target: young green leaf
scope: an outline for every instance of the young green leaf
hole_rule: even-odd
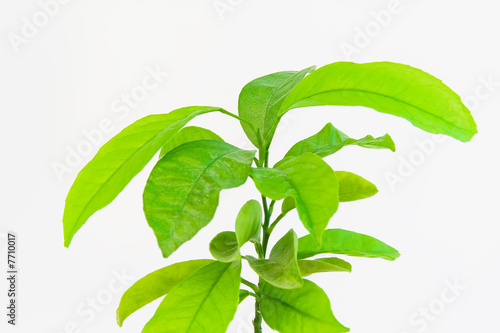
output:
[[[299,267],[302,277],[305,277],[316,273],[327,272],[351,272],[352,268],[351,264],[341,259],[332,257],[334,258],[322,258],[314,260],[298,260]]]
[[[271,251],[269,259],[258,259],[251,256],[247,256],[245,257],[253,270],[261,277],[268,282],[278,287],[288,289],[301,287],[303,283],[297,261],[297,236],[292,228],[288,233],[283,236],[276,244]]]
[[[193,260],[191,261],[181,262],[163,268],[149,274],[139,280],[130,287],[123,295],[116,313],[118,325],[121,327],[126,318],[139,309],[151,302],[165,295],[174,287],[182,281],[195,273],[200,268],[214,262],[213,260]]]
[[[249,291],[244,289],[240,289],[239,294],[239,303],[243,302],[243,300],[244,300],[249,296],[253,294]]]
[[[317,244],[314,238],[310,235],[299,238],[298,258],[301,259],[310,257],[323,253],[342,254],[352,256],[372,258],[380,258],[393,261],[401,255],[397,250],[381,241],[366,235],[340,229],[329,229],[324,231],[321,245]]]
[[[145,187],[143,198],[145,215],[148,222],[155,234],[164,257],[168,257],[172,253],[182,244],[193,237],[197,232],[211,221],[218,205],[219,193],[222,189],[228,189],[240,186],[247,180],[255,152],[242,150],[224,142],[216,141],[194,141],[182,145],[171,151],[160,160],[153,169]]]
[[[193,106],[174,110],[167,114],[151,115],[138,120],[126,128],[104,145],[100,149],[93,159],[80,171],[68,194],[64,211],[63,221],[65,246],[68,247],[74,235],[83,225],[89,217],[112,202],[137,173],[139,173],[161,147],[176,133],[193,118],[199,115],[216,111],[224,111],[222,108]]]
[[[162,148],[159,155],[159,160],[164,156],[170,151],[179,146],[185,143],[195,141],[202,140],[206,140],[225,141],[215,133],[207,129],[199,127],[193,126],[189,126],[182,129],[171,138]]]
[[[376,138],[370,135],[358,140],[351,138],[336,128],[330,123],[328,123],[317,133],[310,137],[296,143],[287,153],[284,157],[297,156],[309,152],[314,153],[322,157],[328,156],[338,151],[342,148],[349,145],[357,145],[361,147],[375,149],[389,149],[395,152],[395,145],[391,137],[387,133],[383,136]]]
[[[235,226],[236,236],[239,247],[243,246],[246,242],[250,241],[256,243],[260,242],[260,236],[262,221],[262,208],[259,202],[255,200],[251,200],[246,202],[240,210],[237,216]]]
[[[291,90],[309,73],[313,71],[315,67],[313,66],[300,71],[288,71],[275,73],[258,78],[248,83],[242,90],[239,97],[238,106],[238,112],[239,116],[252,124],[259,131],[260,139],[247,122],[241,122],[242,127],[250,140],[255,146],[261,148],[265,147],[266,142],[266,137],[272,137],[278,120],[278,112],[284,99]]]
[[[431,133],[448,135],[462,141],[469,141],[477,132],[476,125],[469,110],[462,102],[459,96],[448,87],[440,80],[421,70],[405,65],[388,62],[380,62],[361,64],[346,62],[337,62],[320,68],[305,78],[290,92],[281,106],[279,118],[289,110],[302,107],[328,105],[363,106],[372,108],[378,111],[407,119],[415,126]]]
[[[373,184],[360,176],[353,173],[342,171],[336,171],[335,173],[339,183],[339,202],[346,202],[358,200],[368,198],[374,196],[378,191],[377,187]]]
[[[142,333],[225,333],[236,312],[239,300],[241,261],[230,263],[214,262],[201,268],[190,277],[181,282],[169,292],[160,305],[152,318],[143,329]]]
[[[254,168],[251,172],[252,178],[260,192],[265,196],[275,200],[279,200],[290,196],[294,198],[299,216],[306,229],[319,240],[330,219],[337,210],[339,202],[338,191],[338,182],[334,172],[329,165],[318,156],[311,153],[305,154],[283,160],[277,164],[274,168]]]
[[[209,248],[210,252],[214,258],[221,262],[232,262],[237,260],[241,258],[238,244],[235,233],[231,231],[224,231],[215,236],[210,243]]]
[[[304,284],[301,288],[291,289],[280,289],[268,283],[263,283],[262,294],[260,303],[262,315],[266,323],[274,330],[284,333],[295,333],[328,332],[334,333],[349,332],[349,329],[345,327],[335,318],[331,309],[330,300],[323,290],[311,281],[304,280]]]
[[[295,199],[292,197],[286,197],[283,201],[281,208],[281,212],[284,216],[285,215],[292,210],[296,208]]]

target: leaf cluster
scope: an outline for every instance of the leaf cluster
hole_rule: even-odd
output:
[[[144,328],[143,332],[224,333],[233,318],[239,303],[250,296],[256,301],[255,331],[259,333],[262,319],[273,329],[282,333],[345,332],[350,331],[335,318],[328,297],[322,289],[305,277],[322,272],[350,272],[352,268],[348,262],[333,255],[342,255],[390,260],[398,258],[399,252],[380,240],[357,232],[327,228],[341,203],[369,198],[377,193],[377,187],[366,179],[351,172],[335,170],[323,159],[348,146],[396,151],[391,136],[352,138],[328,123],[317,133],[293,145],[281,160],[273,166],[269,166],[270,145],[281,118],[291,109],[325,105],[362,106],[403,118],[427,132],[448,135],[462,141],[469,141],[477,131],[473,118],[458,96],[437,78],[410,66],[386,62],[361,64],[338,62],[317,69],[310,67],[300,71],[279,72],[258,78],[247,84],[240,92],[237,115],[217,107],[195,106],[182,108],[163,114],[147,116],[130,125],[104,145],[77,177],[67,197],[63,220],[65,245],[69,245],[75,234],[94,213],[109,204],[160,150],[159,158],[148,178],[143,195],[145,217],[154,233],[163,256],[167,258],[214,219],[219,202],[219,191],[239,187],[251,178],[261,196],[260,202],[253,199],[244,204],[235,219],[234,230],[222,231],[208,245],[214,259],[193,260],[174,264],[160,269],[139,280],[123,295],[117,313],[117,321],[120,326],[127,317],[148,303],[165,296],[154,315]],[[219,112],[237,119],[256,150],[244,150],[230,144],[208,129],[186,125],[195,116],[214,112]],[[294,209],[308,234],[299,238],[293,228],[279,238],[268,255],[267,246],[276,226]],[[250,282],[240,275],[244,261],[259,275],[259,282]],[[254,244],[255,253],[242,253],[242,246],[249,242]]]

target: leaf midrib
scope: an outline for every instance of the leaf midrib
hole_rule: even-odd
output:
[[[224,275],[231,265],[227,265],[227,266],[217,279],[213,284],[209,291],[200,304],[200,305],[193,316],[191,321],[185,332],[186,333],[188,333],[195,321],[195,319],[201,310],[201,309],[209,297],[210,297],[214,290],[216,285],[218,284],[223,275]]]
[[[335,325],[331,323],[324,321],[320,318],[315,317],[310,314],[306,313],[299,309],[286,302],[272,296],[267,295],[263,295],[263,299],[267,298],[277,303],[281,304],[294,310],[294,311],[299,313],[307,317],[317,321],[331,325]]]
[[[236,148],[230,152],[226,152],[221,155],[220,155],[213,159],[210,163],[206,165],[200,173],[200,174],[194,182],[189,191],[189,192],[183,202],[181,211],[184,213],[184,209],[186,204],[188,200],[191,196],[192,192],[197,184],[198,184],[200,180],[207,170],[215,163],[219,160],[227,155],[231,154],[235,152],[239,152],[240,151]]]
[[[173,125],[188,119],[187,122],[196,116],[210,111],[206,111],[209,110],[216,111],[218,108],[205,108],[200,110],[195,111],[187,116],[172,123],[150,139],[144,144],[135,152],[130,156],[103,182],[99,183],[99,187],[97,190],[88,201],[76,219],[71,228],[70,239],[67,241],[70,242],[76,232],[75,230],[85,212],[86,212],[89,206],[94,200],[96,196],[100,193],[106,183],[113,179],[116,175],[128,161],[144,150],[147,145],[152,141],[159,137]]]
[[[298,103],[313,97],[330,93],[343,92],[360,92],[368,94],[373,95],[384,97],[401,103],[417,109],[429,115],[434,118],[436,118],[448,124],[453,128],[458,128],[468,133],[474,134],[475,132],[470,130],[463,127],[457,126],[457,125],[434,114],[422,108],[412,104],[403,100],[398,99],[389,95],[362,89],[333,89],[314,94],[312,94],[302,98],[288,107],[282,112],[279,114],[283,115],[290,110],[294,108],[293,106]]]
[[[284,81],[278,86],[277,86],[268,100],[265,107],[265,111],[266,117],[264,117],[264,121],[263,125],[264,127],[264,131],[267,127],[267,115],[270,109],[271,100],[273,100],[273,99],[281,87],[285,86],[286,84],[292,80],[295,76],[301,72],[302,71],[297,71],[299,72],[296,72]],[[265,140],[267,136],[266,132],[264,139]],[[274,101],[273,106],[277,103]],[[279,114],[279,108],[278,110],[277,117]],[[290,91],[287,93],[290,93],[291,89]]]
[[[280,169],[276,169],[283,175],[287,181],[291,186],[293,191],[301,202],[305,205],[302,206],[306,206],[304,201],[301,196],[299,191],[297,189],[294,182],[292,182],[284,170]],[[312,218],[308,208],[305,209],[308,219],[309,223],[313,222],[312,221]],[[297,206],[297,201],[299,201],[295,198],[294,198],[296,201],[296,208]],[[286,194],[285,197],[287,196]]]
[[[154,136],[150,139],[144,144],[135,152],[130,156],[117,168],[111,174],[108,178],[99,184],[99,188],[97,190],[92,196],[85,206],[81,211],[76,220],[77,223],[74,223],[71,229],[71,234],[74,234],[74,230],[78,224],[82,216],[89,206],[94,200],[96,196],[100,193],[105,184],[115,177],[116,175],[128,161],[138,154],[140,152],[152,141],[164,133],[167,129],[165,129]]]

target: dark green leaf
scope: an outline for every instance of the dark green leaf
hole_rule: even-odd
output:
[[[476,125],[469,110],[462,102],[459,96],[455,93],[440,80],[421,70],[405,65],[388,62],[380,62],[361,64],[346,62],[338,62],[320,68],[302,80],[288,95],[282,105],[279,113],[280,117],[291,109],[303,107],[327,105],[362,106],[369,107],[381,112],[405,118],[410,121],[413,125],[431,133],[448,135],[462,141],[469,141],[477,132]]]
[[[269,259],[259,259],[249,256],[245,257],[254,271],[261,277],[268,282],[276,286],[287,289],[300,287],[303,283],[297,261],[297,237],[292,228],[289,232],[278,241],[271,251]]]
[[[259,202],[255,200],[250,200],[242,207],[237,216],[235,226],[236,235],[239,247],[243,246],[246,242],[250,241],[256,243],[260,242],[260,234],[262,222],[262,208]]]
[[[373,136],[369,135],[359,140],[353,139],[334,127],[330,122],[322,128],[323,129],[314,135],[295,144],[287,153],[284,157],[297,156],[309,152],[314,153],[322,157],[325,157],[335,153],[342,148],[349,145],[357,145],[365,148],[380,149],[389,149],[395,152],[395,146],[391,137],[387,134],[381,137],[375,138]]]
[[[339,203],[338,192],[338,183],[334,172],[329,165],[318,156],[311,153],[305,154],[283,160],[276,165],[274,169],[268,168],[260,168],[252,169],[252,178],[260,192],[265,196],[275,200],[279,200],[290,196],[294,198],[299,216],[306,229],[319,240],[330,219],[336,211]]]
[[[198,115],[216,111],[224,111],[219,108],[194,106],[175,110],[167,114],[153,115],[142,118],[126,128],[104,145],[100,149],[95,156],[79,173],[67,196],[63,219],[65,246],[68,247],[74,235],[83,225],[90,216],[112,202],[137,173],[140,172],[162,146],[185,125],[192,119]]]
[[[225,263],[215,262],[203,267],[172,289],[163,300],[153,317],[146,325],[142,333],[225,333],[236,312],[239,300],[239,289],[240,283],[241,261],[236,261],[232,263]]]
[[[304,280],[304,284],[301,288],[291,289],[281,289],[267,283],[263,285],[261,301],[261,312],[266,323],[274,330],[284,333],[296,333],[327,332],[332,333],[349,332],[349,329],[340,324],[334,316],[331,307],[330,301],[324,291],[311,281]]]
[[[315,69],[314,65],[299,72],[293,71],[280,72],[267,75],[256,79],[248,83],[242,90],[239,97],[238,106],[238,112],[239,116],[252,124],[259,132],[261,137],[259,138],[250,126],[246,122],[241,122],[242,127],[250,140],[256,147],[265,147],[266,141],[266,137],[272,137],[278,120],[278,112],[284,99],[291,90],[309,73]]]
[[[168,257],[172,253],[182,244],[193,237],[197,232],[211,221],[218,205],[219,193],[222,189],[228,189],[240,186],[245,182],[248,176],[255,152],[242,150],[224,142],[214,141],[194,141],[182,145],[171,151],[158,162],[152,171],[147,183],[143,197],[145,214],[149,224],[153,228],[164,257]]]
[[[343,254],[351,256],[374,258],[380,258],[388,260],[394,260],[400,256],[399,252],[392,247],[370,236],[340,229],[329,229],[324,231],[321,245],[318,245],[314,238],[309,235],[300,238],[299,243],[298,258],[301,259],[311,257],[322,253]]]
[[[314,260],[299,260],[298,262],[302,277],[306,277],[315,273],[326,272],[351,272],[352,268],[350,264],[342,259],[336,258],[322,258]]]
[[[123,295],[116,313],[118,325],[121,327],[126,318],[139,309],[151,302],[165,295],[174,287],[182,281],[195,273],[200,268],[213,262],[213,260],[192,260],[171,265],[158,270],[147,275],[132,285]]]
[[[338,180],[339,186],[339,198],[340,202],[345,202],[358,200],[368,198],[374,196],[378,191],[377,187],[373,184],[360,176],[353,173],[342,171],[336,171],[336,176]]]
[[[209,249],[214,258],[222,262],[232,262],[241,258],[238,244],[235,233],[230,231],[224,231],[215,236],[210,243]]]
[[[215,133],[207,129],[199,127],[194,126],[190,126],[182,129],[171,138],[162,148],[159,155],[159,160],[164,156],[170,151],[179,146],[185,143],[195,141],[202,140],[206,140],[225,141]]]

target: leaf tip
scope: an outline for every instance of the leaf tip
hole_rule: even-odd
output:
[[[122,328],[123,322],[125,318],[122,319],[120,315],[120,309],[118,308],[116,312],[116,318],[117,324],[120,328],[121,326]]]
[[[71,235],[65,235],[64,238],[64,247],[69,248],[70,242],[71,244],[72,238],[73,236]]]

